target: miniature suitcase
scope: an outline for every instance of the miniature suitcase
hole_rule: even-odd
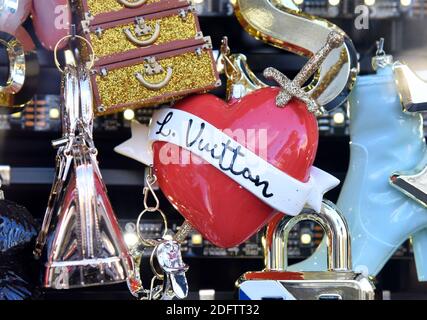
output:
[[[145,6],[129,11],[123,10],[113,14],[109,14],[109,21],[102,22],[90,15],[86,14],[82,23],[82,29],[85,37],[93,46],[95,55],[99,58],[108,55],[119,54],[129,50],[145,47],[152,45],[158,45],[177,40],[184,40],[193,39],[202,35],[198,20],[193,7],[186,1],[182,1],[160,2],[155,5]]]
[[[95,100],[95,112],[97,116],[115,113],[131,108],[151,107],[176,100],[190,94],[210,91],[221,84],[212,52],[210,37],[203,37],[195,10],[188,0],[149,1],[134,8],[114,5],[115,11],[94,11],[96,15],[91,12],[100,3],[104,4],[104,0],[80,0],[81,29],[85,37],[91,44],[97,58],[92,77]],[[82,54],[88,56],[88,51],[83,44]]]
[[[211,41],[209,37],[201,37],[196,39],[172,42],[160,46],[134,50],[120,55],[120,59],[116,56],[99,59],[97,64],[93,70],[92,78],[95,100],[95,114],[101,115],[119,112],[127,108],[150,107],[175,100],[190,94],[211,90],[221,84],[213,60]]]

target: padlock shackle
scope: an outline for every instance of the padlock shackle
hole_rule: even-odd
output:
[[[351,259],[351,243],[348,226],[342,214],[334,204],[328,201],[324,201],[320,213],[315,212],[309,209],[305,209],[301,214],[295,217],[285,217],[277,226],[273,232],[272,244],[266,247],[267,253],[267,270],[278,271],[286,271],[288,266],[288,252],[287,247],[290,231],[299,223],[303,221],[313,221],[320,225],[323,229],[327,238],[328,255],[327,260],[328,271],[350,271],[352,266]]]

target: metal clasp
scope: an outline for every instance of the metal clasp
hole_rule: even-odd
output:
[[[138,0],[134,1],[122,0],[117,0],[118,3],[126,7],[131,8],[136,8],[145,4],[147,0]]]
[[[164,79],[158,82],[150,82],[144,78],[145,74],[150,76],[165,73],[164,68],[157,62],[155,57],[149,57],[145,59],[144,68],[144,75],[139,72],[135,73],[135,76],[142,85],[148,89],[153,90],[159,90],[163,88],[168,85],[172,78],[173,72],[173,68],[169,66],[166,71],[166,75]]]
[[[136,37],[132,34],[132,31],[128,28],[124,28],[123,31],[128,39],[130,41],[136,45],[141,46],[147,46],[152,44],[159,38],[161,29],[160,27],[160,23],[156,21],[154,28],[148,25],[142,17],[137,17],[135,20],[134,32]],[[147,36],[151,33],[153,34],[150,38],[143,40],[139,40],[137,37]]]

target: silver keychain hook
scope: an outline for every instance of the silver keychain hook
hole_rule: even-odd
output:
[[[385,39],[384,38],[380,38],[377,42],[377,47],[376,56],[384,56],[386,54],[384,50]]]
[[[155,192],[153,187],[156,183],[158,178],[154,175],[152,167],[149,167],[148,173],[145,180],[146,180],[146,186],[145,186],[143,191],[144,195],[144,207],[146,211],[150,212],[154,212],[158,211],[160,206],[160,202]],[[150,194],[153,198],[155,202],[155,206],[153,207],[149,206],[148,203],[148,198]]]
[[[393,56],[387,54],[384,49],[385,42],[384,38],[380,38],[376,43],[377,47],[376,55],[373,57],[372,62],[372,66],[375,71],[384,68],[388,66],[393,65],[394,61],[393,60]]]

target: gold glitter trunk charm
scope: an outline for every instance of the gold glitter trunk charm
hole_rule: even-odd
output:
[[[195,8],[187,0],[79,0],[78,12],[81,17],[81,32],[88,45],[81,44],[81,56],[89,58],[92,54],[96,56],[95,64],[91,71],[91,78],[95,102],[94,109],[96,117],[118,113],[128,109],[151,107],[173,102],[188,95],[207,92],[221,85],[213,55],[211,39],[203,36]]]

